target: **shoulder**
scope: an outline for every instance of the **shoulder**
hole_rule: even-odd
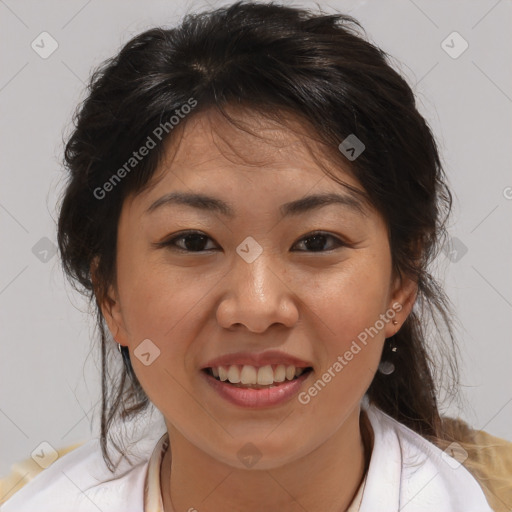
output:
[[[0,506],[4,503],[36,476],[45,469],[40,465],[31,457],[27,458],[27,459],[16,462],[11,466],[9,474],[0,479]],[[61,457],[82,445],[84,443],[77,443],[57,450],[57,459],[61,458]]]
[[[466,512],[492,512],[478,482],[460,462],[463,454],[455,449],[443,451],[432,443],[371,404],[366,408],[374,433],[374,445],[371,457],[367,483],[361,511],[369,510],[384,498],[390,507],[397,507],[404,512],[458,512],[462,510]]]
[[[463,464],[477,480],[483,489],[489,503],[495,512],[510,512],[512,508],[512,442],[492,435],[486,431],[472,429],[466,422],[459,418],[443,418],[444,426],[459,445],[463,454],[467,454]]]
[[[31,512],[35,510],[39,512],[62,512],[71,510],[78,512],[105,510],[112,512],[143,512],[144,481],[148,462],[154,442],[142,443],[132,466],[124,457],[114,473],[110,472],[103,459],[99,439],[93,439],[61,457],[49,467],[38,474],[18,491],[0,507],[0,512]]]

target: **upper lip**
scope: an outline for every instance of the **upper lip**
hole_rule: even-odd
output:
[[[274,350],[258,353],[240,352],[222,355],[211,360],[201,366],[201,369],[211,368],[221,366],[228,367],[232,365],[249,365],[257,367],[276,364],[289,365],[293,365],[298,368],[312,367],[312,364],[299,358],[283,352]]]

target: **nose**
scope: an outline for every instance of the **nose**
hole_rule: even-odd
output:
[[[275,259],[269,258],[265,251],[257,259],[249,263],[237,255],[231,271],[226,274],[223,280],[222,299],[218,305],[216,314],[219,325],[227,329],[232,330],[244,326],[250,331],[256,333],[263,333],[272,325],[279,324],[292,328],[299,319],[299,301],[290,283],[286,282],[286,272]]]

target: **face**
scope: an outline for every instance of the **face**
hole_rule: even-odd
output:
[[[169,430],[211,457],[235,467],[244,468],[239,450],[251,443],[263,457],[261,467],[277,467],[312,452],[339,430],[349,416],[357,409],[376,372],[385,339],[396,332],[412,307],[413,285],[393,278],[386,224],[379,213],[363,203],[359,197],[327,176],[297,133],[257,116],[243,118],[261,139],[224,122],[219,115],[209,111],[190,119],[166,148],[166,156],[148,190],[126,199],[119,219],[117,247],[117,283],[109,292],[113,305],[102,310],[115,340],[129,347],[133,368],[147,395],[164,416]],[[229,369],[231,362],[250,378],[256,373],[262,378],[269,375],[276,381],[282,378],[282,367],[310,368],[297,378],[276,383],[272,389],[244,389],[208,376],[205,367]],[[206,195],[218,201],[192,204],[161,199],[173,193]],[[320,193],[343,196],[338,202],[306,202],[289,204]],[[348,171],[337,166],[334,171],[347,183],[364,191]],[[213,360],[230,355],[221,365]]]

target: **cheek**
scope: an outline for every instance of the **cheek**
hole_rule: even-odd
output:
[[[133,343],[140,338],[153,337],[161,343],[163,342],[162,335],[167,332],[171,334],[174,327],[181,329],[188,323],[187,314],[191,312],[201,296],[200,291],[205,289],[199,286],[198,281],[188,279],[186,271],[182,272],[176,271],[172,272],[160,263],[151,261],[148,257],[139,259],[135,255],[120,265],[119,278],[119,287],[122,300],[123,319]]]
[[[314,284],[312,291],[306,303],[308,310],[316,314],[308,316],[316,322],[312,327],[315,337],[323,341],[317,345],[316,354],[322,365],[319,377],[325,374],[324,381],[329,389],[324,398],[330,395],[338,401],[345,396],[348,389],[357,394],[359,390],[363,393],[369,385],[378,366],[385,337],[385,326],[393,319],[385,314],[388,303],[389,271],[386,265],[378,265],[373,258],[365,261],[361,260],[345,267],[343,272],[338,272],[330,276],[324,276]]]
[[[385,312],[389,299],[390,272],[385,264],[380,266],[372,257],[348,262],[343,268],[322,275],[315,280],[303,284],[302,297],[310,310],[314,311],[319,322],[324,323],[324,330],[331,333],[330,338],[338,339],[341,344],[355,337],[362,331],[374,325],[381,314]],[[309,289],[308,295],[304,292]]]
[[[123,273],[119,275],[119,282],[124,284],[120,292],[123,299],[122,306],[124,323],[127,329],[132,365],[139,381],[147,394],[157,407],[165,407],[165,403],[179,403],[183,399],[185,406],[189,396],[181,396],[180,389],[189,378],[194,368],[193,352],[191,346],[206,322],[203,300],[206,292],[211,286],[206,286],[204,281],[186,278],[185,273],[175,272],[165,272],[161,265],[136,265],[126,266]],[[142,352],[151,356],[138,357]]]
[[[377,273],[374,279],[364,278],[362,274],[353,273],[319,288],[324,291],[329,288],[330,293],[318,293],[310,303],[316,313],[316,322],[313,328],[316,337],[322,341],[316,349],[316,354],[322,365],[315,373],[315,378],[299,397],[304,421],[309,417],[334,431],[346,420],[345,415],[357,405],[370,385],[377,370],[385,338],[384,326],[387,324],[380,318],[386,307],[386,293],[385,280],[380,281]]]

